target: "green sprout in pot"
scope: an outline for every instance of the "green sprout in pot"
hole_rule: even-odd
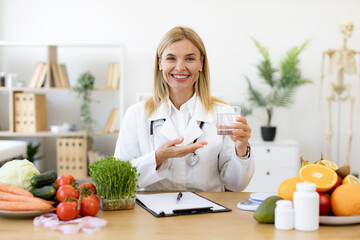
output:
[[[132,209],[134,207],[135,201],[136,193],[139,187],[137,184],[138,176],[140,175],[135,167],[131,165],[130,161],[123,161],[115,158],[111,156],[107,156],[109,157],[102,158],[96,161],[89,165],[90,175],[100,197],[102,201],[102,209],[107,210]]]

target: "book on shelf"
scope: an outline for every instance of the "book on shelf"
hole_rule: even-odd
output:
[[[36,64],[33,74],[29,83],[29,87],[32,88],[39,88],[45,85],[46,76],[48,71],[48,64],[43,62],[40,62]]]
[[[61,87],[67,88],[71,87],[70,86],[67,73],[66,69],[65,64],[59,64],[57,65],[58,69],[58,72],[60,77]]]
[[[38,80],[39,80],[41,72],[42,72],[43,68],[45,63],[44,62],[40,62],[36,64],[33,74],[31,78],[28,86],[31,88],[36,88]]]
[[[107,88],[112,89],[117,89],[119,86],[120,68],[120,64],[118,63],[110,63],[108,69],[107,84]]]
[[[64,64],[50,63],[52,64],[42,62],[38,62],[40,63],[37,63],[29,84],[30,89],[31,88],[38,88],[45,87],[43,86],[47,85],[50,87],[69,88],[70,85],[69,82],[67,74],[66,67]],[[51,79],[51,81],[47,81],[46,78]],[[48,77],[49,73],[51,76],[51,78]]]
[[[62,85],[59,73],[58,68],[56,63],[52,63],[51,66],[51,71],[53,79],[53,83],[55,87],[62,87]]]
[[[48,63],[44,63],[39,76],[37,80],[35,88],[40,88],[44,86],[45,86],[46,82],[46,76],[48,72]]]
[[[119,109],[117,108],[113,108],[112,111],[111,111],[104,128],[103,131],[104,132],[111,133],[115,131],[115,128],[119,118]]]
[[[108,69],[107,82],[106,87],[110,89],[112,85],[112,81],[113,73],[112,75],[113,71],[113,65],[111,62],[108,67]]]

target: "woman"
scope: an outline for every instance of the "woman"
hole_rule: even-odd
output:
[[[217,135],[215,116],[216,109],[225,103],[219,99],[210,96],[210,88],[209,71],[205,47],[199,36],[192,29],[184,27],[174,27],[162,39],[158,47],[155,62],[154,89],[153,97],[144,102],[138,103],[130,107],[124,117],[117,142],[114,156],[122,160],[130,160],[140,174],[138,185],[145,190],[160,191],[224,191],[225,189],[233,191],[241,191],[247,186],[254,172],[254,163],[251,157],[248,139],[250,138],[251,130],[244,117],[237,117],[232,137]]]

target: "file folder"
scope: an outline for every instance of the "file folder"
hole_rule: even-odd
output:
[[[193,192],[184,192],[180,201],[176,203],[178,192],[173,192],[171,193],[142,194],[136,194],[136,203],[142,207],[156,217],[163,217],[185,215],[202,214],[207,213],[228,212],[232,210],[228,208],[212,201]]]

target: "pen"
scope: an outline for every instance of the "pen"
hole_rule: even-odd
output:
[[[179,203],[182,196],[182,192],[179,192],[177,196],[176,203],[177,205]]]

